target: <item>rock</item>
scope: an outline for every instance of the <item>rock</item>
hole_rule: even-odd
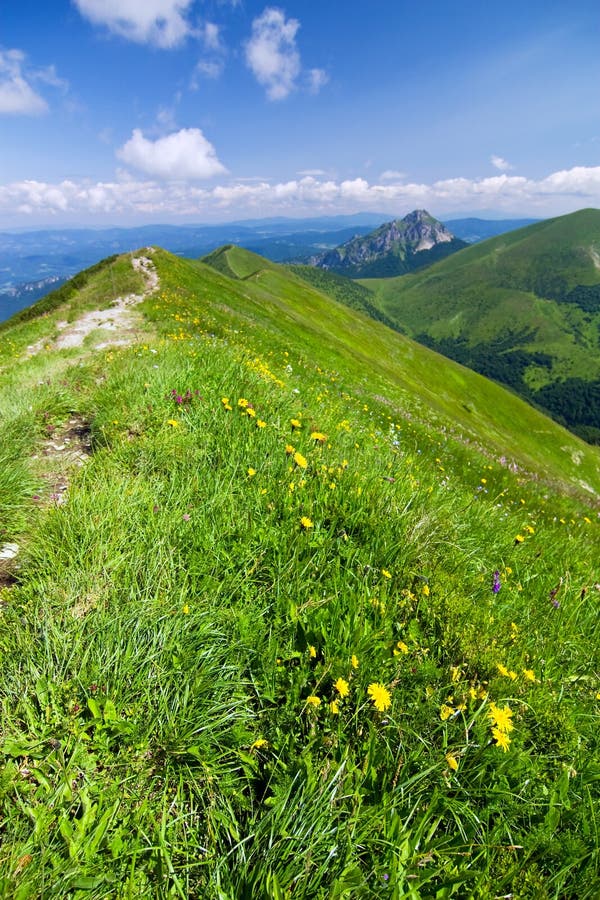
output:
[[[19,549],[19,545],[15,543],[5,543],[0,549],[0,560],[7,560],[12,559],[18,555]]]

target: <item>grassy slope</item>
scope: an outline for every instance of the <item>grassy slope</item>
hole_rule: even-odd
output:
[[[579,286],[600,283],[600,270],[590,251],[600,253],[600,210],[588,209],[570,215],[548,220],[486,241],[466,249],[420,274],[368,283],[376,293],[376,302],[383,312],[412,334],[427,332],[436,338],[466,336],[470,344],[486,342],[501,330],[536,330],[536,338],[522,342],[529,350],[541,350],[555,357],[553,373],[545,378],[573,375],[592,380],[600,374],[600,356],[598,352],[598,314],[590,316],[572,305],[558,304],[551,298]]]
[[[157,253],[161,291],[144,302],[146,342],[120,351],[46,350],[29,360],[26,345],[53,334],[52,315],[7,329],[0,339],[0,450],[11,463],[0,470],[1,540],[18,540],[22,547],[16,585],[0,589],[1,622],[0,894],[13,897],[249,898],[451,897],[594,898],[600,889],[597,715],[599,690],[596,604],[600,542],[595,512],[574,496],[581,474],[598,486],[597,454],[496,387],[320,295],[276,267],[245,268],[245,281],[228,279],[205,265]],[[48,433],[76,414],[89,422],[95,453],[73,477],[66,504],[53,504],[41,476]],[[510,447],[532,476],[496,461]],[[113,285],[124,288],[129,276],[124,266]],[[91,283],[81,304],[94,302]]]

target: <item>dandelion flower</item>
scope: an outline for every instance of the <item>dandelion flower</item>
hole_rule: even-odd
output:
[[[321,705],[321,698],[316,695],[311,695],[306,698],[306,705],[312,706],[316,708]]]
[[[189,605],[186,602],[183,607],[182,612],[187,615],[190,611]]]
[[[167,424],[174,428],[179,427],[179,422],[173,419],[169,419],[168,421],[167,419]]]
[[[245,398],[240,398],[237,403],[238,407],[243,408],[243,409],[248,407],[248,405],[249,401]]]
[[[247,471],[247,473],[248,477],[252,477],[256,475],[257,471],[254,468],[250,467],[249,467]]]
[[[315,658],[317,657],[317,653],[316,649],[314,645],[309,645],[308,651],[309,653],[309,657],[311,658]]]
[[[256,412],[253,407],[249,406],[246,409],[246,413],[248,417],[255,418],[256,416]]]
[[[524,542],[525,538],[521,534],[517,534],[515,537],[515,544],[519,544]]]
[[[367,691],[373,703],[378,711],[385,712],[391,705],[391,695],[385,686],[380,683],[376,682],[369,685]]]
[[[334,686],[340,696],[340,697],[344,698],[349,695],[349,683],[344,679],[340,677],[335,683]]]
[[[293,430],[297,430],[301,428],[302,427],[302,423],[297,419],[291,419],[290,422]]]
[[[450,769],[454,771],[458,771],[458,761],[455,755],[450,752],[445,754],[445,759]]]
[[[531,669],[524,669],[523,672],[524,677],[528,680],[532,682],[536,682],[536,677],[534,671]]]
[[[446,704],[442,704],[440,708],[440,720],[445,721],[451,717],[455,712],[454,708]]]
[[[250,747],[250,751],[268,746],[268,741],[263,738],[259,738],[252,743]]]
[[[286,444],[285,451],[288,456],[294,454],[295,452],[295,448],[290,444]]]
[[[293,456],[294,463],[300,468],[305,469],[307,468],[307,461],[305,457],[299,452],[295,452]]]
[[[492,729],[492,735],[495,741],[497,746],[501,747],[504,752],[508,751],[511,741],[507,734],[498,728],[494,727]]]
[[[382,569],[382,575],[387,579],[391,579],[392,577],[391,573],[386,569]]]
[[[428,584],[424,584],[422,588],[422,594],[427,598],[430,594],[430,589]]]
[[[396,647],[397,647],[397,651],[395,650],[394,652],[396,656],[398,650],[401,654],[406,654],[410,651],[406,643],[400,640],[399,642],[398,640]]]
[[[329,707],[331,713],[335,715],[339,715],[340,710],[339,709],[339,704],[337,700],[334,700],[330,702]]]
[[[312,528],[314,523],[313,522],[310,518],[306,516],[302,516],[300,522],[302,527],[306,530]]]
[[[317,431],[311,432],[311,439],[312,439],[321,444],[327,442],[327,435]]]
[[[488,715],[493,727],[499,731],[506,734],[514,728],[512,721],[513,713],[509,706],[499,707],[492,702],[488,711]]]
[[[266,423],[264,420],[258,419],[257,418],[256,425],[259,428],[264,428],[266,427]]]

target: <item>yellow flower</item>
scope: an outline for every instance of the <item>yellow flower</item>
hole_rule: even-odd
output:
[[[440,708],[440,720],[445,721],[453,715],[455,711],[452,707],[446,704],[442,704]]]
[[[448,751],[445,756],[446,761],[450,769],[454,771],[458,770],[458,761],[455,755]]]
[[[291,419],[290,421],[293,430],[297,430],[301,428],[302,427],[302,423],[297,419]]]
[[[492,702],[488,712],[488,716],[491,721],[493,728],[505,734],[511,731],[514,727],[512,721],[511,721],[513,713],[509,706],[499,707]]]
[[[189,614],[190,610],[188,603],[184,604],[184,605],[182,610],[185,615]]]
[[[305,457],[298,452],[294,452],[293,459],[295,463],[299,468],[306,469],[307,467],[307,461]]]
[[[354,669],[358,669],[359,665],[359,661],[357,656],[353,653],[351,659],[351,664]]]
[[[311,658],[315,658],[317,657],[317,653],[316,649],[314,645],[309,645],[308,651],[309,653],[309,657]]]
[[[310,705],[316,708],[320,706],[321,702],[321,698],[315,695],[311,695],[306,698],[306,705]]]
[[[169,419],[168,421],[167,419],[167,424],[173,427],[173,428],[178,427],[179,427],[179,422],[173,419]]]
[[[402,640],[398,641],[396,646],[401,653],[406,654],[410,651],[408,647]]]
[[[222,397],[221,399],[221,403],[222,403],[224,407],[229,407],[230,401],[231,400],[227,397]]]
[[[248,406],[246,409],[246,414],[250,417],[254,418],[256,417],[256,413],[254,409],[252,407]]]
[[[266,423],[264,420],[258,419],[256,423],[257,427],[260,428],[264,428],[266,427]]]
[[[285,451],[288,456],[291,455],[295,453],[295,449],[292,445],[288,444],[286,444]]]
[[[314,524],[310,518],[306,516],[302,516],[300,521],[303,528],[307,530],[313,527],[313,523]]]
[[[389,692],[385,686],[377,682],[369,684],[367,691],[373,703],[378,711],[383,712],[391,706],[391,697]]]
[[[264,747],[268,746],[268,741],[263,738],[259,738],[252,743],[250,747],[250,751]]]
[[[528,680],[535,683],[536,681],[536,677],[534,671],[530,669],[524,669],[523,672],[524,677]]]
[[[249,467],[247,471],[247,475],[250,477],[252,477],[256,475],[256,471],[254,468],[250,467]]]
[[[504,752],[508,751],[510,744],[510,739],[507,734],[498,728],[494,727],[492,729],[492,735],[496,742],[496,745],[501,747]]]
[[[392,576],[390,572],[386,569],[382,569],[382,574],[385,578],[390,579],[392,578]]]
[[[422,590],[422,594],[427,598],[430,594],[430,589],[428,585],[429,584],[424,584]]]
[[[509,670],[502,664],[498,663],[497,665],[497,669],[500,675],[504,677],[509,677]]]
[[[244,398],[240,398],[237,403],[238,407],[242,408],[246,408],[248,405],[248,400]]]
[[[330,702],[329,707],[331,713],[335,715],[338,715],[340,711],[339,708],[339,704],[337,700],[334,700]]]
[[[515,537],[515,543],[518,544],[523,543],[525,539],[522,534],[517,534]]]
[[[319,443],[325,443],[327,440],[327,435],[324,434],[320,432],[315,431],[311,433],[311,439],[312,439]]]
[[[349,695],[349,683],[344,679],[340,677],[337,680],[334,685],[335,688],[341,697],[343,698]]]

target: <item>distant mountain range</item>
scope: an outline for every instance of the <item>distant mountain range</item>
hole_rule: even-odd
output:
[[[404,333],[475,370],[506,385],[586,439],[600,444],[600,210],[586,209],[575,213],[539,222],[468,247],[422,271],[397,278],[364,282],[372,291],[371,301],[379,313]]]
[[[278,219],[251,220],[211,226],[189,225],[182,226],[158,225],[129,228],[41,230],[0,233],[0,321],[7,318],[74,274],[115,253],[127,252],[150,244],[163,247],[178,255],[198,258],[225,244],[236,244],[277,262],[307,262],[310,257],[334,248],[355,237],[367,234],[390,218],[384,214],[363,213],[351,216],[336,216],[305,219]],[[507,231],[531,220],[488,220],[468,218],[449,221],[445,224],[458,239],[472,241]]]
[[[353,278],[372,278],[397,276],[425,267],[468,246],[466,242],[456,237],[444,225],[425,210],[415,210],[403,218],[388,222],[366,235],[355,237],[332,250],[324,252],[309,259],[310,265]]]

